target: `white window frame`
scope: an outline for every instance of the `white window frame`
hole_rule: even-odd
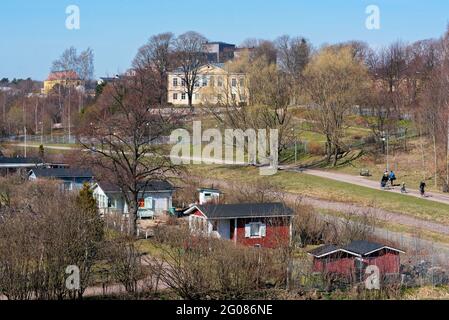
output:
[[[246,231],[245,233],[245,237],[247,238],[254,239],[260,239],[266,237],[266,224],[262,222],[251,222],[245,225],[245,229],[248,228],[249,228],[249,235]],[[257,225],[258,227],[258,234],[252,234],[252,227]]]
[[[146,197],[148,198],[144,198],[145,204],[145,209],[153,209],[153,198],[151,197]]]
[[[174,87],[178,87],[178,78],[174,77],[176,78],[173,78],[173,85]]]

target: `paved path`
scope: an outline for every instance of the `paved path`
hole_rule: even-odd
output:
[[[373,181],[365,177],[333,172],[329,171],[319,170],[313,170],[285,169],[286,171],[299,172],[310,175],[316,176],[333,180],[361,186],[366,187],[373,189],[380,190],[380,177],[379,182]],[[408,189],[407,187],[407,194],[404,194],[404,196],[411,196],[431,201],[447,204],[449,205],[449,196],[437,193],[432,193],[426,192],[426,196],[423,198],[420,194],[418,190]],[[401,187],[396,187],[389,189],[385,190],[385,192],[391,192],[401,194]]]
[[[433,222],[420,219],[395,212],[392,212],[377,208],[369,208],[355,204],[338,202],[312,198],[303,196],[297,193],[286,192],[282,192],[285,201],[290,202],[295,202],[299,196],[302,202],[315,208],[334,211],[351,215],[362,216],[367,213],[379,220],[394,224],[410,227],[416,231],[423,230],[445,235],[449,235],[449,226]],[[443,243],[437,243],[419,238],[415,236],[399,232],[394,232],[381,228],[376,228],[375,232],[377,236],[400,243],[403,247],[414,248],[418,246],[432,252],[439,251],[449,256],[449,244]],[[211,183],[225,189],[232,188],[234,182],[217,179],[206,179],[200,178],[203,183]],[[326,214],[326,217],[334,218]]]

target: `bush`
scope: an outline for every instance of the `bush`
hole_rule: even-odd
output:
[[[316,142],[309,142],[307,146],[307,150],[309,154],[318,156],[322,156],[325,155],[324,145]]]

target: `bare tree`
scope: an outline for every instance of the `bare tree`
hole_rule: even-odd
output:
[[[198,33],[191,31],[177,37],[174,43],[175,50],[176,64],[182,74],[181,79],[185,85],[189,106],[192,107],[193,96],[195,89],[199,82],[198,75],[199,70],[207,61],[207,57],[204,51],[204,44],[208,41],[205,37]]]
[[[166,155],[166,151],[158,142],[164,136],[170,135],[171,131],[179,127],[179,119],[184,115],[167,107],[161,107],[158,103],[154,88],[159,85],[149,73],[154,71],[145,69],[137,70],[134,76],[126,77],[107,86],[104,91],[95,108],[91,109],[85,116],[77,133],[79,142],[91,152],[83,154],[88,160],[98,171],[101,177],[118,186],[123,190],[123,195],[129,207],[130,221],[130,232],[135,235],[137,231],[138,207],[139,195],[151,181],[166,179],[167,175],[176,171],[177,169]]]
[[[78,55],[76,47],[70,47],[64,51],[61,55],[59,59],[55,60],[52,65],[51,72],[60,71],[74,71],[77,73],[81,80],[87,81],[93,79],[94,73],[94,54],[92,49],[88,48],[82,52]]]
[[[295,103],[299,93],[299,87],[301,83],[300,80],[303,74],[305,68],[309,62],[312,52],[311,46],[305,38],[299,37],[291,38],[288,34],[280,37],[276,40],[276,44],[278,52],[278,64],[282,71],[289,76],[290,84],[292,86],[294,95],[293,98]]]
[[[133,67],[140,70],[148,68],[156,70],[159,76],[158,81],[160,82],[159,91],[159,96],[158,100],[161,105],[165,105],[167,98],[167,82],[168,72],[173,69],[174,59],[174,35],[169,32],[160,34],[151,37],[146,44],[141,47],[133,61]]]

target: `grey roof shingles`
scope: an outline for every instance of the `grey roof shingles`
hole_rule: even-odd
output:
[[[170,191],[174,190],[174,188],[172,184],[167,181],[159,180],[156,180],[152,181],[148,181],[145,186],[144,182],[139,186],[142,187],[146,192],[153,191]],[[103,191],[107,193],[111,193],[122,192],[122,189],[118,185],[110,183],[104,182],[99,182],[97,183]]]
[[[11,157],[0,157],[0,164],[38,164],[42,162],[42,161],[37,158],[33,158]]]
[[[247,204],[243,203],[241,204],[216,204],[198,205],[197,208],[210,219],[229,218],[243,217],[248,218],[255,217],[280,217],[284,216],[287,217],[293,215],[293,211],[281,203],[249,203]]]
[[[319,258],[327,255],[338,250],[349,253],[353,253],[354,255],[361,256],[365,256],[369,254],[385,248],[400,252],[404,252],[402,250],[391,247],[384,245],[378,243],[362,240],[360,241],[354,241],[343,247],[339,247],[332,245],[325,245],[317,248],[308,252],[312,256]]]
[[[325,246],[321,246],[310,251],[308,252],[312,255],[318,257],[325,255],[327,255],[339,249],[337,246],[333,245],[323,245]]]
[[[37,178],[86,178],[91,179],[93,178],[93,174],[90,170],[86,169],[80,169],[58,168],[37,168],[32,170],[32,171]]]
[[[348,251],[358,253],[356,254],[364,255],[371,252],[376,251],[385,247],[386,246],[378,243],[377,243],[366,241],[354,241],[343,248]]]

